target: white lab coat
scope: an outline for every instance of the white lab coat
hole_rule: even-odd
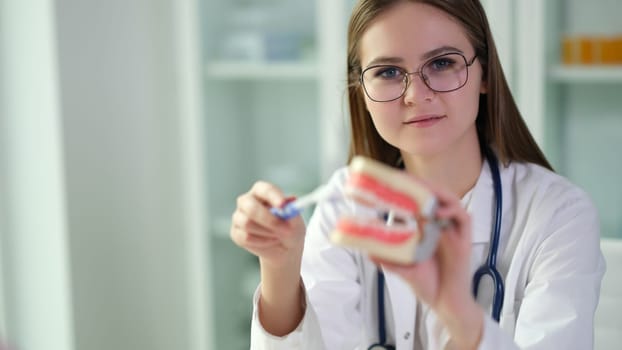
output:
[[[507,167],[501,167],[503,198],[502,226],[497,265],[505,283],[504,303],[499,325],[486,315],[480,349],[593,349],[593,319],[605,266],[599,245],[599,222],[596,210],[586,193],[559,176],[537,165],[513,162]],[[306,311],[301,322],[293,332],[283,337],[272,336],[262,328],[257,315],[258,288],[256,295],[251,334],[251,349],[312,349],[343,350],[364,349],[378,341],[376,267],[365,254],[333,245],[327,238],[341,212],[354,210],[363,215],[372,215],[348,199],[319,204],[308,226],[302,268],[303,281],[306,288]],[[428,349],[444,349],[448,337],[443,326],[427,307],[416,301],[416,297],[406,283],[394,274],[386,273],[385,311],[387,315],[387,336],[398,350],[414,350],[414,334],[418,334]],[[491,173],[486,162],[465,206],[472,217],[473,229],[471,266],[472,272],[486,260],[491,232],[494,197]],[[478,301],[489,315],[492,297],[492,282],[481,284]],[[328,184],[336,190],[342,189],[347,173],[345,168],[336,172]],[[415,324],[417,307],[423,307],[421,324]]]

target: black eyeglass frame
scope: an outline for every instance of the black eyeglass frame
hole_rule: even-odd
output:
[[[373,102],[391,102],[403,97],[410,85],[411,81],[410,75],[418,75],[426,86],[431,90],[437,93],[444,93],[456,91],[466,85],[469,76],[468,69],[475,61],[478,56],[476,53],[469,63],[463,53],[458,52],[448,52],[431,58],[422,64],[418,70],[413,72],[408,72],[403,68],[393,65],[387,65],[383,64],[370,66],[361,71],[359,78],[359,82],[362,86],[365,93]],[[462,57],[465,63],[466,75],[464,82],[459,86],[453,89],[447,90],[438,90],[431,87],[428,81],[428,77],[421,72],[423,68],[432,62],[448,55],[458,55]],[[403,72],[406,83],[401,94],[395,98],[388,100],[377,100],[371,97],[365,85],[363,77],[366,71],[379,67],[391,67],[396,68]]]

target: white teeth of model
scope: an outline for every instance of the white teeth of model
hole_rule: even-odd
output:
[[[404,217],[408,217],[414,214],[409,211],[384,200],[384,199],[377,196],[374,193],[366,191],[362,189],[349,186],[345,186],[344,191],[345,195],[353,198],[363,204],[373,205],[376,209],[388,211],[394,211],[395,214]]]
[[[354,199],[359,202],[363,203],[364,204],[370,204],[374,203],[376,197],[372,195],[372,194],[351,186],[346,186],[344,189],[344,193],[345,195]]]

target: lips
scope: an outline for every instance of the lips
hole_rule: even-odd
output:
[[[404,124],[413,124],[431,122],[446,118],[446,116],[444,115],[419,115],[421,116],[416,116],[405,121]]]

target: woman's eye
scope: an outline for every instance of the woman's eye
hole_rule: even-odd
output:
[[[385,79],[402,79],[403,74],[402,73],[400,69],[396,67],[387,67],[383,68],[379,68],[375,75],[377,77]]]
[[[453,59],[445,58],[439,58],[430,62],[428,65],[432,70],[437,71],[442,71],[450,69],[455,65],[455,61]]]

